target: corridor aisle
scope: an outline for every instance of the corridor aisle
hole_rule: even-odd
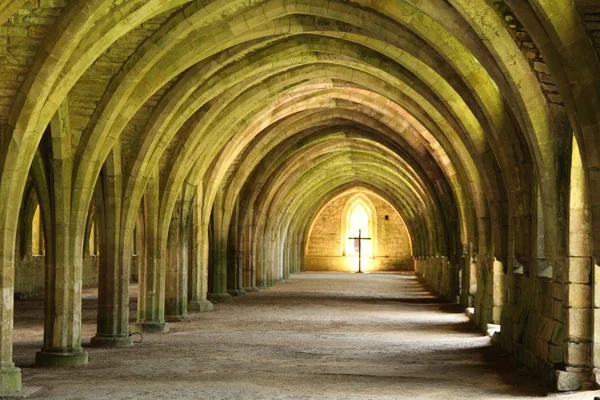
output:
[[[544,393],[530,373],[513,366],[508,358],[490,346],[490,340],[475,329],[457,306],[439,303],[411,274],[367,274],[306,273],[294,275],[290,281],[226,304],[217,304],[213,313],[192,314],[192,322],[170,324],[171,334],[145,335],[142,343],[130,349],[114,350],[90,349],[90,365],[75,369],[48,369],[26,367],[32,361],[23,355],[40,344],[32,342],[41,339],[41,327],[27,321],[16,325],[16,359],[23,365],[24,387],[44,385],[32,398],[81,399],[332,399],[457,399],[536,398]],[[93,334],[95,311],[93,296],[86,296],[83,333]],[[17,304],[18,321],[25,321],[37,306],[35,300]],[[555,396],[561,399],[593,399],[593,392]]]

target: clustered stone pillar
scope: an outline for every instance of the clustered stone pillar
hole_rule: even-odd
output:
[[[469,307],[473,307],[475,303],[475,299],[477,295],[477,289],[478,285],[477,278],[477,255],[471,248],[470,253],[470,257],[468,257],[469,271],[469,280],[468,303]]]
[[[2,291],[2,296],[0,296],[0,391],[3,393],[9,393],[21,391],[21,373],[20,369],[16,367],[12,359],[13,353],[13,329],[14,307],[14,262],[13,255],[6,254],[1,250],[5,247],[0,247],[0,287]]]
[[[254,267],[254,247],[252,246],[252,242],[254,227],[248,222],[252,220],[252,208],[251,208],[245,218],[246,222],[243,227],[243,235],[242,239],[243,247],[242,269],[243,279],[243,287],[246,292],[258,292],[259,290],[256,284],[256,271]]]
[[[263,224],[257,224],[255,228],[254,253],[254,266],[256,270],[256,283],[259,289],[267,289],[273,286],[270,276],[270,272],[266,254],[269,248],[269,237],[265,233],[265,228]]]
[[[502,313],[504,305],[504,280],[505,276],[504,271],[504,264],[499,260],[494,257],[492,265],[492,287],[491,289],[493,293],[492,310],[492,318],[491,322],[498,325],[501,324]]]
[[[228,292],[232,297],[246,296],[247,292],[243,289],[242,256],[242,252],[240,251],[239,228],[239,197],[236,202],[234,214],[231,223],[231,228],[228,237],[229,242],[228,251],[228,266],[227,271],[228,277]]]
[[[191,216],[192,220],[192,226],[190,230],[191,240],[192,245],[190,248],[192,254],[189,267],[189,296],[188,311],[194,311],[206,312],[213,310],[213,304],[207,299],[208,285],[208,253],[209,249],[208,234],[208,224],[204,222],[204,215],[202,209],[202,186],[199,186],[192,206],[193,207]]]
[[[189,321],[188,308],[188,242],[189,234],[187,236],[189,205],[181,200],[179,200],[173,213],[168,239],[167,258],[168,262],[166,268],[167,273],[166,284],[165,306],[166,320],[172,322],[185,321]]]
[[[208,297],[211,302],[227,302],[232,300],[232,296],[227,291],[227,239],[228,227],[223,227],[223,198],[222,191],[219,191],[215,199],[213,210],[213,239],[213,250],[212,254],[213,274],[213,283],[212,292]]]
[[[96,212],[99,231],[102,235],[99,257],[98,298],[97,333],[91,340],[91,345],[99,347],[125,347],[133,345],[129,334],[129,285],[130,257],[125,248],[126,244],[121,239],[121,196],[120,189],[122,185],[121,175],[115,174],[109,162],[103,168],[99,184],[96,189]]]
[[[574,148],[571,171],[570,196],[569,241],[568,261],[564,278],[564,303],[565,311],[564,344],[564,358],[565,370],[557,371],[557,388],[562,391],[580,389],[585,381],[590,378],[592,371],[592,347],[594,312],[591,304],[598,304],[597,298],[592,299],[592,254],[590,236],[591,228],[588,216],[589,210],[589,195],[585,181],[585,176],[576,142]]]
[[[153,333],[168,332],[168,325],[165,321],[165,272],[161,265],[161,259],[159,237],[159,187],[158,170],[154,170],[152,179],[148,181],[144,198],[146,238],[145,255],[140,261],[140,267],[137,321],[135,327],[136,331]]]
[[[474,321],[483,331],[487,331],[489,323],[493,323],[494,319],[494,309],[498,302],[495,300],[494,291],[494,278],[497,267],[495,267],[495,257],[487,257],[485,253],[479,253],[476,258],[477,262],[476,268],[477,272],[477,292],[475,298],[475,307]],[[501,308],[497,312],[501,312]]]
[[[53,160],[49,187],[52,201],[52,234],[46,239],[46,270],[44,344],[42,350],[36,354],[36,364],[46,366],[69,366],[87,364],[88,356],[81,346],[82,253],[74,250],[77,238],[72,237],[72,209],[71,205],[73,166],[73,157],[70,138],[71,133],[69,119],[68,100],[61,105],[51,125],[52,137],[51,145]]]

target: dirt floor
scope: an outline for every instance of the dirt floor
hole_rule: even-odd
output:
[[[15,342],[15,360],[22,369],[24,388],[42,388],[27,398],[80,399],[438,399],[489,399],[506,398],[521,399],[542,397],[546,392],[529,373],[511,364],[510,359],[491,347],[489,338],[477,332],[458,307],[437,302],[412,275],[370,274],[305,273],[296,275],[288,283],[242,298],[236,298],[232,304],[217,304],[213,313],[193,314],[190,323],[173,323],[169,334],[145,335],[142,343],[129,349],[113,350],[88,349],[90,362],[87,367],[62,369],[32,368],[35,352],[42,346],[43,302],[34,300],[19,301],[16,305]],[[95,330],[95,295],[89,292],[84,297],[84,337],[87,342]],[[597,392],[551,395],[559,399],[593,399]]]

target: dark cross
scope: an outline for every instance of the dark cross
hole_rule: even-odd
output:
[[[365,240],[373,240],[370,238],[366,238],[362,237],[362,230],[359,229],[359,233],[358,237],[352,237],[348,239],[353,240],[358,242],[358,254],[359,252],[358,259],[358,264],[359,268],[358,273],[362,273],[361,265],[362,251],[362,241]]]

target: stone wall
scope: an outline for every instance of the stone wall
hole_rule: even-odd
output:
[[[38,256],[27,255],[21,259],[18,255],[15,267],[15,293],[28,298],[35,297],[39,297],[43,296],[45,283],[45,256]],[[83,263],[82,274],[84,287],[97,287],[98,281],[98,269],[99,265],[97,256],[92,256],[86,255],[83,259]]]
[[[415,260],[415,271],[442,299],[455,301],[458,294],[455,279],[461,279],[462,299],[473,299],[462,305],[469,307],[468,314],[474,323],[484,332],[496,329],[496,325],[500,325],[500,334],[496,337],[499,345],[521,363],[534,371],[548,382],[555,380],[554,371],[565,362],[565,308],[563,302],[564,285],[547,278],[531,278],[526,275],[504,273],[502,263],[494,259],[486,259],[480,255],[472,258],[465,258],[461,261],[464,265],[453,266],[446,257],[421,258]],[[470,282],[465,276],[477,276],[477,282]],[[477,268],[474,275],[469,268]],[[459,276],[459,270],[462,274],[462,280]]]
[[[432,290],[436,292],[443,300],[454,301],[458,293],[456,290],[456,272],[449,261],[446,257],[431,257],[429,258],[425,258],[415,259],[414,264],[415,271],[419,276],[425,280]]]
[[[305,258],[304,266],[306,271],[326,271],[337,272],[358,271],[358,260],[354,258],[339,256],[310,256]],[[363,259],[361,269],[364,271],[380,271],[384,272],[403,271],[413,271],[414,267],[411,259],[406,260],[394,258],[376,257],[373,258]]]
[[[504,349],[508,351],[520,362],[552,381],[552,368],[564,362],[564,333],[565,313],[563,303],[563,285],[546,278],[531,279],[523,275],[507,274],[506,279],[506,301],[503,308],[501,323],[501,334],[498,341]]]
[[[354,257],[346,257],[343,252],[342,242],[342,229],[343,222],[346,218],[344,207],[355,198],[356,193],[348,193],[337,198],[328,204],[321,212],[313,225],[307,248],[305,260],[305,271],[353,271],[358,269],[358,260]],[[398,212],[385,201],[375,195],[364,194],[372,204],[374,210],[373,217],[376,227],[376,235],[371,235],[374,239],[373,257],[363,259],[363,269],[367,271],[402,271],[413,270],[412,252],[410,238],[404,222]]]

